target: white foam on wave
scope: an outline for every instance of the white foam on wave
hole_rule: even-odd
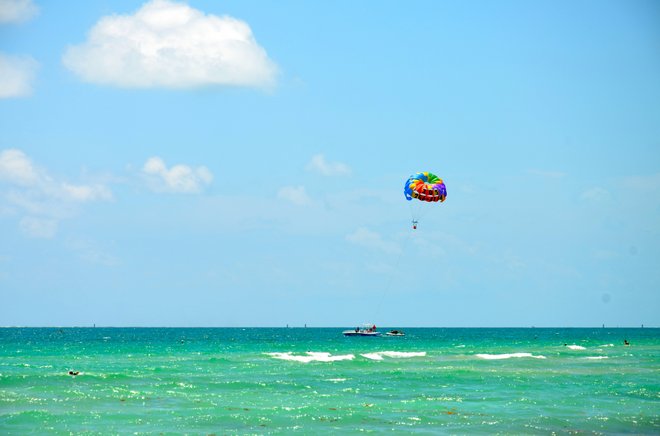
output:
[[[589,357],[584,357],[584,359],[593,360],[597,360],[606,359],[610,358],[607,356],[587,356]]]
[[[566,347],[572,350],[585,350],[586,348],[582,346],[578,345],[567,345]]]
[[[334,383],[338,383],[346,381],[348,379],[342,378],[332,378],[330,379],[325,379],[325,381],[333,382]]]
[[[333,355],[327,352],[307,352],[303,355],[295,355],[291,352],[273,352],[271,353],[265,353],[265,354],[277,359],[307,363],[314,361],[323,362],[328,362],[348,360],[352,360],[356,357],[352,354],[342,355]]]
[[[614,347],[614,344],[610,343],[611,344],[605,344],[600,346],[601,348],[604,347]]]
[[[546,357],[542,355],[533,355],[532,353],[521,352],[517,353],[493,354],[476,354],[475,356],[482,359],[491,360],[497,360],[513,358],[521,358],[526,357],[540,359],[546,359]]]
[[[426,352],[410,352],[388,351],[380,351],[382,352],[365,353],[360,355],[368,359],[375,360],[384,360],[384,357],[393,358],[403,358],[422,357],[426,356]]]

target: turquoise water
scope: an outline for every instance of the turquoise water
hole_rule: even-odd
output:
[[[109,433],[222,434],[351,434],[389,431],[420,434],[545,434],[557,432],[660,434],[660,329],[405,329],[406,338],[343,338],[340,328],[254,329],[8,328],[0,330],[0,434],[105,434]],[[69,376],[68,371],[80,371],[78,376]]]

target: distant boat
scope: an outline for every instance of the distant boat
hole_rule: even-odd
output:
[[[389,336],[395,336],[399,337],[401,336],[405,336],[405,333],[401,331],[397,330],[393,330],[388,332],[384,335]]]
[[[343,331],[343,336],[361,336],[376,337],[382,334],[376,330],[376,325],[368,324],[361,328],[359,327],[352,330],[347,330]]]

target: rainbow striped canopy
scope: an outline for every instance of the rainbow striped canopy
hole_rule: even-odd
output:
[[[447,196],[446,187],[442,179],[430,172],[421,172],[411,176],[407,181],[404,188],[404,194],[407,200],[411,201],[413,198],[421,201],[432,202],[444,202]]]

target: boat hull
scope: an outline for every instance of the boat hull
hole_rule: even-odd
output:
[[[379,332],[367,332],[361,331],[357,332],[353,330],[348,330],[350,331],[345,331],[343,332],[344,336],[357,336],[372,337],[376,337],[381,335],[381,333]]]

